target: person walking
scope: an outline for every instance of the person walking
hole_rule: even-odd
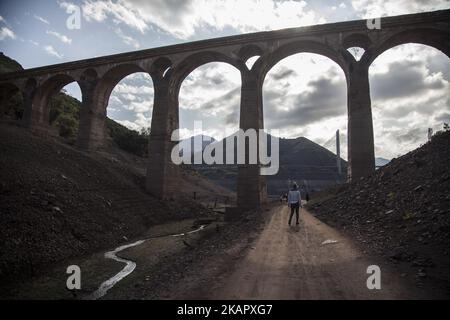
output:
[[[301,196],[300,192],[296,183],[294,183],[292,187],[292,190],[289,191],[287,203],[291,210],[290,216],[288,224],[290,227],[294,211],[296,215],[296,225],[300,224],[299,223],[299,210],[301,206]]]

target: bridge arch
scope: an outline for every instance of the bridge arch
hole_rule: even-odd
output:
[[[347,76],[348,72],[348,63],[345,58],[349,53],[342,49],[342,54],[330,46],[314,41],[296,41],[284,45],[274,51],[264,55],[256,62],[252,69],[257,70],[261,86],[264,81],[265,77],[272,67],[285,58],[300,53],[312,53],[324,56],[332,60],[338,64]]]
[[[252,44],[253,45],[248,45],[241,48],[238,53],[239,57],[243,63],[247,66],[248,70],[251,70],[255,64],[258,59],[260,59],[263,54],[264,54],[263,49],[256,45]]]
[[[83,103],[80,120],[80,127],[78,143],[81,148],[88,149],[96,149],[104,146],[106,139],[107,125],[106,127],[107,110],[113,91],[120,82],[135,73],[143,73],[147,75],[152,76],[148,70],[138,64],[128,63],[124,63],[111,68],[98,79],[96,77],[95,71],[85,72],[85,76],[91,80],[85,83],[87,88],[83,99]],[[152,110],[149,105],[148,111]],[[131,104],[131,100],[126,102]]]
[[[270,130],[277,129],[281,138],[294,139],[305,137],[320,144],[334,134],[339,129],[341,133],[346,134],[347,130],[347,85],[344,73],[336,62],[322,55],[303,52],[289,56],[281,60],[268,72],[263,84],[263,111],[264,127],[270,134]],[[275,179],[282,182],[292,178],[301,184],[300,178],[308,180],[309,171],[319,170],[324,180],[343,181],[346,177],[338,172],[334,161],[320,159],[314,165],[303,163],[290,163],[292,169],[287,173],[284,169],[280,171]],[[284,184],[268,184],[268,193],[274,195],[282,191]],[[280,154],[281,162],[289,163],[289,152]],[[307,181],[309,187],[315,188],[321,185],[316,181]]]
[[[50,99],[63,89],[66,86],[72,83],[77,83],[81,89],[80,85],[76,78],[71,75],[67,74],[57,74],[52,76],[43,82],[37,87],[35,92],[32,97],[31,104],[31,127],[47,130],[49,129],[50,121],[50,112],[51,108],[50,103]]]
[[[254,56],[262,56],[264,53],[262,49],[258,46],[253,44],[245,46],[244,46],[240,49],[238,54],[240,59],[244,62],[250,58]]]
[[[82,85],[85,83],[93,82],[94,81],[98,78],[98,74],[96,70],[92,68],[87,68],[89,69],[84,70],[80,77],[80,85]]]
[[[417,29],[416,28],[398,32],[379,43],[372,45],[364,54],[361,61],[368,65],[372,64],[373,61],[384,52],[394,47],[402,44],[413,43],[421,44],[429,46],[441,51],[450,58],[450,43],[448,39],[450,39],[450,33],[438,29],[426,28],[421,28]]]
[[[204,51],[202,52],[196,53],[189,56],[176,65],[173,70],[171,75],[170,86],[174,91],[177,97],[181,86],[185,78],[193,71],[199,67],[208,63],[215,62],[221,62],[226,63],[234,67],[240,71],[246,66],[241,62],[222,53],[215,51]]]
[[[108,70],[99,80],[96,86],[95,95],[97,97],[98,101],[97,105],[104,107],[106,113],[106,106],[112,91],[115,87],[121,80],[134,73],[143,72],[149,72],[137,64],[121,64]]]
[[[352,33],[344,38],[342,42],[343,48],[347,49],[351,47],[358,47],[362,48],[366,50],[371,46],[372,42],[368,36],[367,34],[357,33]]]
[[[450,120],[448,116],[450,93],[450,75],[449,71],[450,63],[449,57],[442,51],[432,46],[418,43],[402,43],[383,51],[371,64],[369,70],[369,77],[371,84],[371,96],[373,115],[375,157],[390,159],[399,156],[416,148],[427,141],[426,129],[431,128],[435,131],[442,129],[443,123]]]
[[[239,130],[239,116],[241,93],[241,75],[240,68],[243,64],[222,54],[216,55],[208,52],[189,57],[180,68],[175,67],[173,75],[175,79],[174,86],[180,81],[176,89],[176,95],[179,115],[178,120],[178,127],[183,139],[199,133],[191,131],[196,128],[194,121],[202,120],[202,130],[204,135],[210,136],[219,141]],[[235,166],[223,163],[213,165],[220,169],[231,168],[233,173],[220,183],[227,188],[236,190],[237,184],[237,178],[234,174]],[[198,197],[211,200],[215,196],[219,202],[231,200],[230,204],[235,201],[222,194],[216,194],[212,191],[206,193],[198,194]],[[203,165],[196,165],[197,170],[204,170]],[[193,148],[198,152],[197,145]]]
[[[168,77],[173,69],[172,68],[172,62],[169,58],[165,57],[160,57],[154,61],[150,68],[150,73],[152,76],[153,80],[160,79],[165,78],[163,77]]]

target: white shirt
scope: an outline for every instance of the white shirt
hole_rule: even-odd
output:
[[[288,196],[288,203],[291,204],[296,203],[300,203],[301,199],[300,191],[296,190],[290,190]]]

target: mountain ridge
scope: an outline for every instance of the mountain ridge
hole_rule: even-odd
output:
[[[272,176],[266,176],[268,193],[274,195],[283,193],[289,188],[288,181],[296,181],[303,186],[305,191],[311,191],[320,190],[328,186],[346,182],[347,162],[341,158],[342,173],[339,175],[337,171],[337,162],[336,155],[327,149],[310,140],[305,137],[300,137],[292,139],[279,138],[279,170],[277,174]],[[237,147],[235,142],[234,147],[235,160],[234,164],[218,164],[213,165],[199,164],[191,164],[187,166],[195,170],[209,179],[222,186],[234,191],[237,189],[237,176],[236,153]],[[228,137],[214,143],[221,144],[224,149],[223,153],[225,162],[226,156],[225,143],[222,141],[230,137]],[[269,145],[268,150],[269,155],[271,151]]]

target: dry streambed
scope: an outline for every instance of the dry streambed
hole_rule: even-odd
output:
[[[72,259],[51,269],[45,273],[24,283],[18,284],[6,291],[5,298],[36,299],[93,299],[125,296],[120,290],[122,286],[126,286],[135,281],[141,282],[149,279],[152,275],[146,271],[165,257],[176,254],[182,254],[184,250],[192,248],[201,238],[216,230],[217,223],[210,220],[201,220],[188,219],[155,226],[149,229],[147,233],[138,239],[127,241],[114,249],[77,259]],[[68,265],[78,265],[81,270],[81,289],[73,293],[66,288],[66,280],[69,275],[65,273]]]
[[[148,242],[153,242],[162,238],[166,243],[168,238],[178,238],[187,237],[205,229],[206,225],[199,225],[196,229],[180,233],[176,233],[168,235],[163,235],[156,237],[152,237],[134,242],[132,243],[120,246],[113,250],[105,253],[104,257],[118,262],[124,263],[125,265],[122,270],[101,284],[99,288],[86,298],[95,300],[101,298],[106,295],[108,291],[114,287],[118,283],[133,272],[137,265],[133,260],[120,257],[122,251],[129,249],[134,249],[135,247],[139,247]],[[149,254],[150,256],[156,252],[148,252],[148,247],[143,250],[134,251],[136,261],[141,256]],[[192,246],[184,239],[183,242],[187,246]],[[165,247],[164,245],[155,247],[155,249],[160,249]],[[155,261],[156,259],[152,258],[149,262]],[[151,248],[156,246],[148,246]],[[169,252],[173,254],[177,252]],[[144,256],[144,262],[146,260]]]

